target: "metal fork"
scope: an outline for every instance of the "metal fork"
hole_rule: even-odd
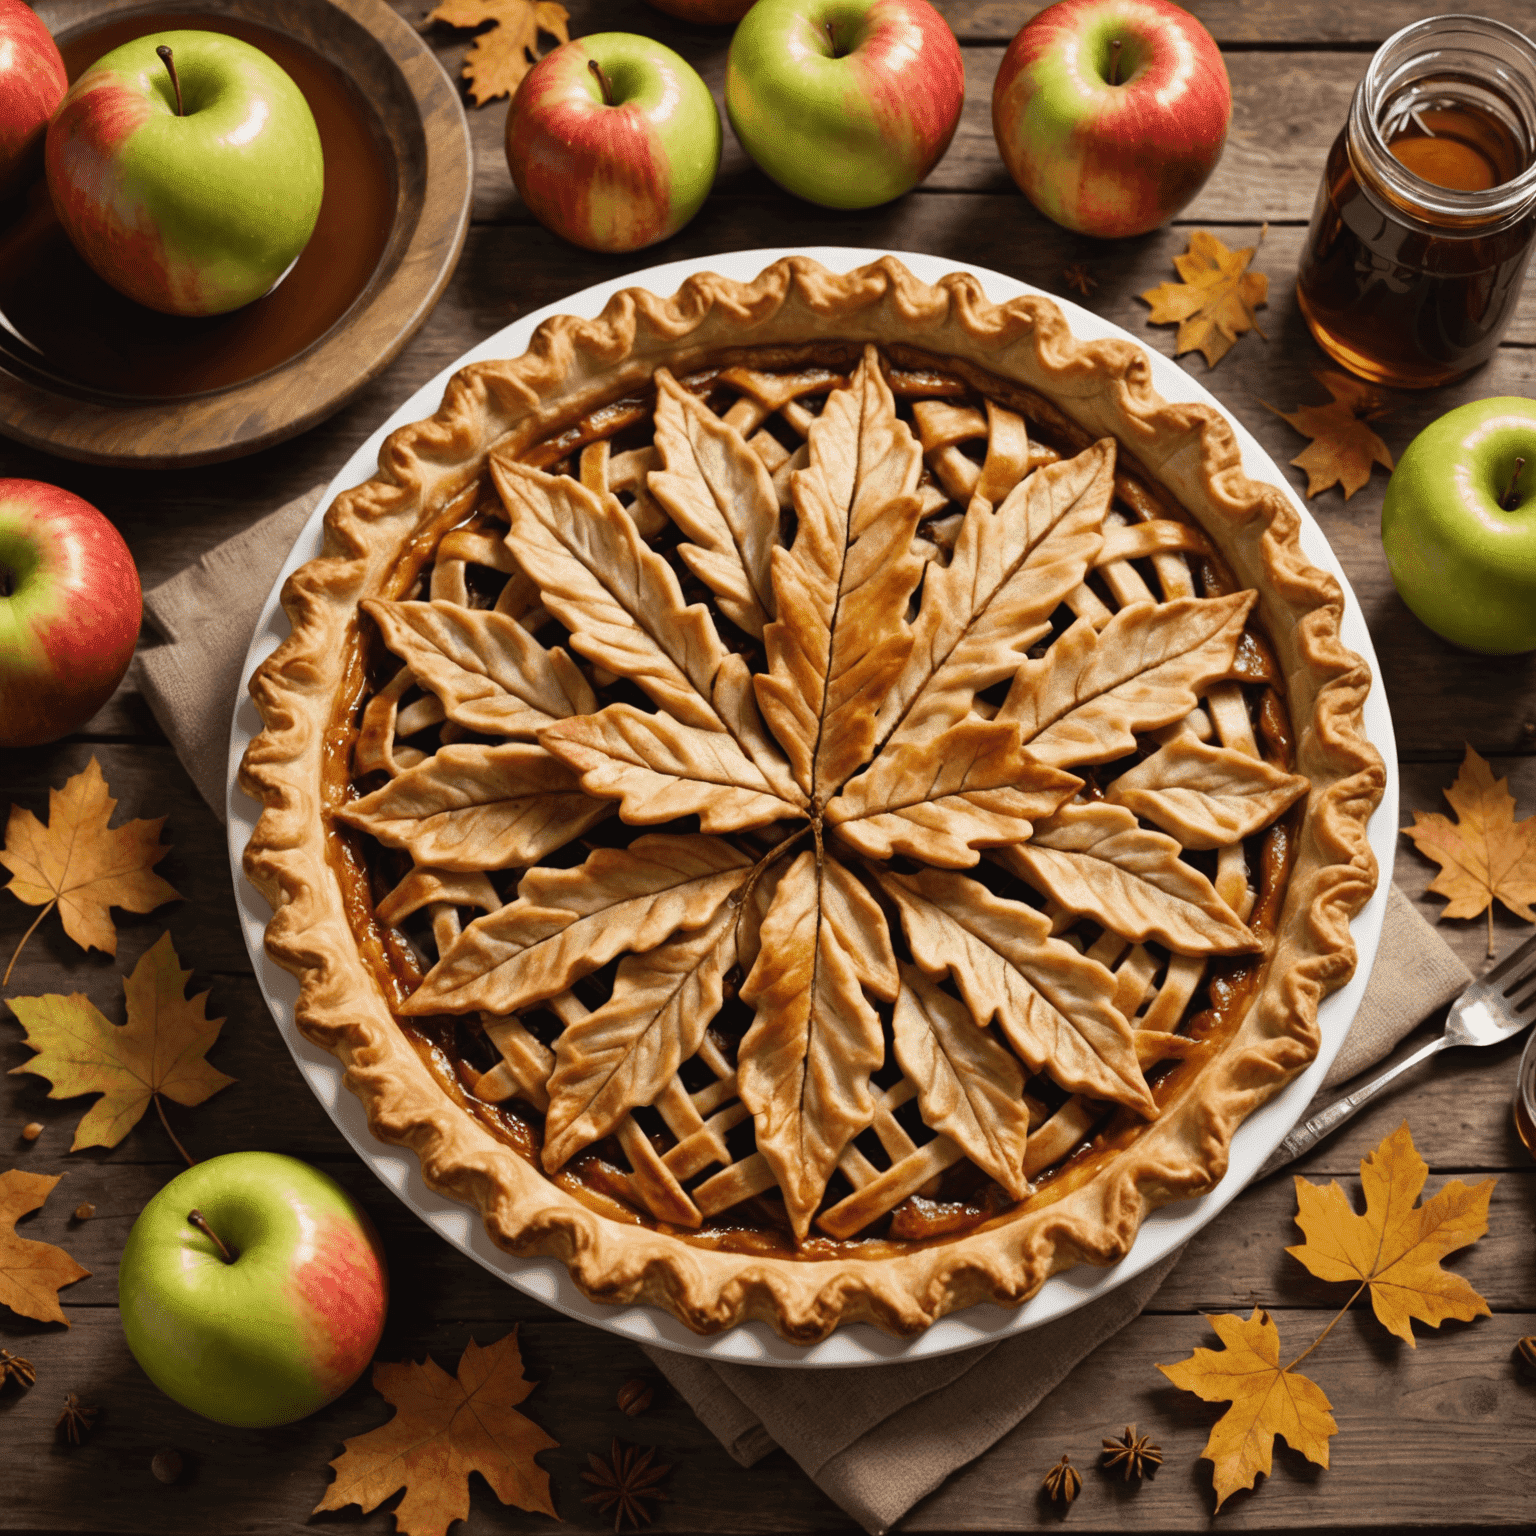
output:
[[[1360,1088],[1333,1103],[1295,1127],[1253,1177],[1255,1182],[1280,1169],[1326,1137],[1413,1067],[1442,1050],[1455,1046],[1487,1046],[1506,1040],[1536,1021],[1536,936],[1517,947],[1482,978],[1474,982],[1452,1003],[1443,1034]]]

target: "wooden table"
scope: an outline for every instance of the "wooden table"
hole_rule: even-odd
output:
[[[1263,239],[1254,265],[1271,276],[1266,341],[1248,335],[1213,374],[1196,354],[1183,360],[1283,464],[1304,445],[1271,411],[1324,398],[1310,371],[1323,362],[1295,307],[1293,274],[1325,154],[1374,46],[1430,7],[1407,0],[1340,5],[1304,0],[1210,0],[1192,5],[1224,48],[1236,100],[1230,144],[1206,189],[1173,227],[1111,246],[1048,225],[1012,188],[990,137],[990,89],[1005,43],[1036,7],[1025,0],[937,0],[965,47],[969,95],[950,154],[914,195],[862,215],[830,212],[787,198],[754,170],[729,135],[718,188],[698,218],[670,244],[626,259],[579,252],[530,221],[511,187],[501,150],[505,103],[470,112],[478,158],[474,224],[457,274],[433,316],[393,367],[328,422],[300,439],[234,465],[174,473],[110,474],[0,445],[0,473],[59,482],[101,506],[126,534],[148,588],[292,495],[331,476],[386,413],[466,348],[524,312],[660,259],[795,243],[904,248],[982,264],[1060,292],[1066,266],[1081,261],[1099,284],[1088,305],[1168,353],[1173,331],[1148,327],[1138,294],[1165,278],[1197,225],[1237,247]],[[186,899],[147,917],[120,916],[117,960],[77,950],[51,918],[30,941],[9,995],[83,991],[111,1018],[122,1020],[120,978],[166,927],[225,1026],[211,1059],[239,1082],[199,1109],[169,1111],[194,1157],[253,1147],[285,1151],[329,1168],[371,1211],[388,1245],[395,1295],[380,1359],[432,1356],[451,1370],[470,1336],[489,1343],[517,1322],[536,1389],[527,1408],[561,1443],[544,1457],[568,1530],[600,1530],[578,1471],[617,1434],[656,1447],[674,1469],[659,1531],[849,1530],[849,1521],[781,1452],[743,1471],[664,1385],[644,1417],[624,1419],[614,1394],[648,1364],[634,1346],[546,1309],[496,1282],[421,1226],[357,1160],[302,1082],[264,1007],[237,926],[222,829],[187,778],[131,680],[83,732],[49,748],[0,754],[0,796],[44,812],[49,788],[98,757],[125,817],[166,815],[173,851],[160,867]],[[1406,1116],[1433,1177],[1498,1175],[1487,1238],[1449,1262],[1490,1301],[1493,1317],[1424,1331],[1410,1351],[1356,1307],[1307,1367],[1332,1399],[1339,1426],[1327,1472],[1278,1447],[1273,1475],[1223,1509],[1223,1528],[1298,1529],[1528,1525],[1536,1515],[1536,1383],[1519,1376],[1510,1351],[1536,1324],[1536,1174],[1511,1125],[1510,1099],[1519,1044],[1442,1057],[1297,1166],[1313,1179],[1354,1179],[1360,1157]],[[229,1431],[194,1418],[152,1389],[126,1351],[115,1310],[117,1257],[138,1209],[180,1166],[153,1114],[111,1152],[66,1153],[86,1100],[51,1102],[39,1077],[0,1078],[0,1165],[69,1176],[24,1235],[64,1245],[93,1275],[63,1292],[69,1331],[0,1313],[0,1342],[35,1362],[36,1387],[0,1393],[0,1529],[271,1532],[297,1529],[322,1495],[341,1442],[391,1416],[365,1380],[311,1420],[265,1433]],[[1197,1458],[1219,1410],[1173,1390],[1153,1367],[1215,1342],[1201,1313],[1267,1307],[1288,1343],[1310,1341],[1343,1298],[1286,1257],[1295,1197],[1283,1178],[1246,1193],[1200,1236],[1146,1313],[1087,1361],[1016,1431],[914,1510],[908,1529],[1021,1529],[1057,1522],[1036,1495],[1043,1471],[1064,1452],[1091,1468],[1101,1437],[1134,1420],[1161,1443],[1168,1461],[1145,1487],[1121,1486],[1091,1470],[1070,1518],[1074,1529],[1203,1530],[1212,1510],[1210,1467]],[[1403,810],[1436,808],[1468,740],[1509,777],[1523,812],[1536,811],[1536,658],[1487,659],[1452,650],[1419,626],[1394,593],[1376,534],[1384,476],[1346,503],[1332,490],[1312,504],[1365,607],[1397,727]],[[1463,386],[1399,399],[1381,431],[1395,452],[1450,405],[1490,395],[1536,395],[1536,284],[1530,284],[1504,348]],[[692,58],[719,94],[727,35],[672,23],[637,0],[568,0],[575,33],[624,28],[658,35]],[[101,1407],[96,1432],[78,1449],[59,1445],[52,1429],[67,1391]],[[476,1479],[468,1530],[546,1529],[543,1519],[504,1510]],[[0,954],[8,956],[34,912],[0,897]],[[175,1487],[153,1480],[149,1460],[161,1445],[180,1447],[188,1469]],[[1482,964],[1481,922],[1441,928],[1471,966]],[[1434,872],[1403,841],[1397,876],[1411,894]],[[0,1023],[0,1069],[29,1060],[19,1027]],[[323,1523],[389,1532],[389,1513],[350,1510]],[[1530,26],[1527,0],[1479,0],[1482,12]],[[466,39],[439,27],[430,36],[454,73]],[[1526,930],[1500,912],[1496,940],[1506,949]],[[68,1213],[87,1200],[98,1214],[80,1223]],[[18,1132],[33,1119],[45,1129],[31,1145]],[[414,21],[422,0],[396,0]]]

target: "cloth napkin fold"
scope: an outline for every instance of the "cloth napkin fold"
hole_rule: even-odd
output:
[[[802,1370],[723,1364],[649,1348],[646,1352],[737,1461],[748,1466],[781,1445],[831,1498],[872,1533],[884,1532],[921,1498],[1015,1427],[1085,1357],[1138,1315],[1181,1256],[1177,1253],[1093,1303],[1023,1336],[934,1359],[852,1370]],[[224,821],[228,742],[240,671],[266,593],[320,495],[319,486],[213,550],[145,597],[147,617],[165,643],[141,653],[140,678],[151,708],[218,819]],[[1370,986],[1325,1084],[1327,1090],[1383,1058],[1419,1021],[1454,997],[1472,979],[1466,968],[1394,885]]]

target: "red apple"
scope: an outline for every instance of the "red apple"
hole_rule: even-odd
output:
[[[55,740],[84,724],[113,694],[133,655],[142,613],[140,582],[131,554],[116,528],[89,503],[61,488],[30,480],[0,479],[0,747],[28,747]]]
[[[672,49],[640,35],[613,32],[590,35],[550,51],[530,70],[517,91],[506,120],[506,155],[513,179],[528,209],[547,227],[575,244],[603,252],[629,252],[668,238],[692,218],[709,194],[719,162],[722,133],[713,97],[695,70]]]
[[[654,8],[682,20],[712,25],[731,25],[742,19],[755,0],[648,0]]]
[[[1220,158],[1231,114],[1230,83],[1218,48],[1204,26],[1169,0],[1059,0],[1029,21],[1015,36],[1000,66],[993,93],[993,126],[1000,153],[1020,188],[1042,213],[1071,230],[1102,237],[1137,236],[1165,222],[1194,197]]]
[[[53,38],[29,6],[18,0],[0,0],[0,201],[15,195],[41,166],[42,147],[47,123],[68,88],[65,66]]]

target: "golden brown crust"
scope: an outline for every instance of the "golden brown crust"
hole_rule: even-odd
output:
[[[1342,590],[1301,553],[1298,514],[1281,491],[1246,478],[1231,427],[1212,409],[1160,399],[1144,352],[1127,341],[1080,342],[1050,299],[1027,297],[994,306],[965,273],[927,286],[890,257],[840,276],[803,257],[780,260],[747,285],[702,273],[669,299],[634,289],[616,294],[596,321],[557,316],[540,327],[523,358],[468,367],[452,379],[436,416],[393,433],[381,451],[379,476],[338,499],[327,514],[322,554],[288,579],[282,597],[294,631],[251,680],[265,728],[246,751],[239,782],[265,806],[244,858],[245,873],[273,905],[267,950],[302,982],[296,1017],[305,1034],[339,1058],[380,1139],[414,1149],[429,1187],[478,1208],[494,1241],[512,1253],[558,1256],[586,1295],[602,1301],[661,1305],[701,1334],[760,1318],[794,1342],[809,1343],[854,1320],[910,1336],[947,1313],[982,1301],[1018,1305],[1052,1274],[1083,1261],[1106,1266],[1123,1258],[1149,1209],[1208,1190],[1222,1175],[1236,1126],[1316,1056],[1318,1003],[1351,976],[1356,956],[1348,925],[1372,894],[1377,873],[1365,826],[1385,787],[1384,766],[1361,728],[1370,671],[1341,641]],[[783,1260],[716,1251],[601,1216],[519,1158],[449,1100],[400,1030],[351,933],[332,865],[321,764],[358,602],[381,593],[399,555],[432,512],[475,480],[493,447],[514,452],[665,365],[680,374],[735,347],[787,346],[829,337],[855,342],[899,337],[925,352],[960,359],[1045,395],[1093,438],[1113,434],[1201,525],[1241,582],[1259,589],[1259,614],[1279,653],[1297,734],[1296,768],[1313,783],[1264,987],[1240,1028],[1129,1149],[1055,1203],[1002,1216],[962,1237],[880,1260]]]

